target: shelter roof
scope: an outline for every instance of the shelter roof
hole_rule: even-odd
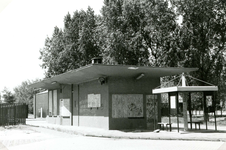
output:
[[[167,93],[174,92],[195,92],[210,91],[218,91],[218,87],[216,86],[184,86],[186,87],[180,86],[173,86],[175,87],[170,87],[164,88],[154,89],[152,90],[153,94]]]
[[[218,86],[216,86],[212,84],[199,79],[193,77],[189,75],[186,75],[188,77],[203,83],[206,84],[208,84],[208,86],[186,86],[186,80],[185,75],[183,72],[180,77],[181,77],[181,78],[177,86],[167,87],[161,87],[161,86],[152,90],[152,93],[155,94],[165,93],[176,92],[196,92],[213,91],[218,91]],[[168,82],[168,83],[172,82],[172,81],[177,79],[178,77],[176,78],[174,79]],[[180,87],[179,84],[182,83],[182,84]]]
[[[97,79],[101,77],[133,77],[135,78],[142,74],[143,74],[143,78],[150,77],[160,77],[173,75],[180,74],[184,72],[189,72],[198,70],[198,68],[185,68],[179,67],[181,68],[171,67],[153,67],[141,66],[119,65],[111,65],[95,64],[91,64],[86,66],[73,70],[67,72],[59,75],[57,75],[51,78],[45,79],[36,83],[30,85],[30,87],[36,88],[49,89],[54,89],[59,88],[61,84],[78,84],[90,81]]]

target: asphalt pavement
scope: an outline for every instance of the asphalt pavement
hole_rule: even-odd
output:
[[[174,126],[172,127],[172,131],[160,130],[159,132],[155,132],[146,130],[127,130],[123,131],[119,130],[108,130],[97,128],[84,127],[72,126],[66,126],[54,124],[47,123],[45,119],[41,119],[39,118],[37,119],[27,119],[26,122],[27,125],[32,126],[40,127],[68,133],[73,134],[86,136],[93,137],[112,138],[119,139],[134,139],[155,140],[176,140],[197,141],[219,141],[226,142],[226,127],[222,126],[218,126],[216,131],[213,126],[208,126],[208,130],[207,131],[204,126],[205,125],[201,126],[201,130],[195,130],[195,129],[184,132],[182,128],[178,131],[176,127]],[[182,125],[179,126],[182,127]]]

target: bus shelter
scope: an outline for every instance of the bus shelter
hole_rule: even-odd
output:
[[[216,91],[218,91],[218,87],[204,81],[201,81],[209,85],[207,86],[186,86],[186,79],[184,74],[182,74],[181,77],[182,86],[164,87],[157,88],[152,90],[153,94],[158,94],[167,93],[168,95],[168,104],[169,110],[168,108],[169,118],[169,122],[166,124],[170,124],[170,132],[171,130],[171,109],[176,109],[177,125],[177,129],[179,133],[179,94],[183,101],[183,117],[184,131],[188,130],[189,123],[192,130],[192,124],[199,127],[200,130],[200,125],[201,121],[195,121],[192,120],[191,107],[191,93],[197,92],[201,92],[203,96],[202,100],[203,110],[203,116],[206,127],[206,131],[208,128],[207,124],[208,120],[208,113],[211,112],[213,113],[214,117],[215,130],[217,130],[216,116],[215,111],[216,102],[215,95]],[[191,119],[188,119],[188,113],[186,112],[189,112],[189,118]],[[196,79],[200,81],[202,80]]]

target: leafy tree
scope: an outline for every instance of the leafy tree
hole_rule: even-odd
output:
[[[81,55],[80,56],[80,64],[83,66],[91,63],[91,59],[94,57],[99,55],[99,48],[97,44],[96,37],[95,39],[96,33],[95,35],[96,25],[96,18],[94,14],[94,12],[92,8],[88,7],[87,11],[84,14],[84,19],[81,25],[80,34],[78,42],[79,46],[78,48]]]
[[[176,52],[180,50],[176,46],[178,27],[176,20],[176,15],[173,8],[169,6],[168,1],[162,0],[157,1],[153,0],[139,1],[133,1],[115,0],[111,1],[105,0],[102,10],[103,22],[107,31],[104,37],[106,37],[106,45],[104,45],[104,55],[107,63],[115,62],[119,64],[140,65],[163,66],[171,66],[176,65],[174,64],[169,64],[174,61],[168,61],[169,58],[173,58],[167,56],[168,51],[172,51]],[[178,60],[180,59],[176,57],[173,59],[176,64]],[[177,53],[173,54],[177,56]]]
[[[223,65],[225,60],[224,56],[226,37],[225,35],[226,31],[225,23],[226,25],[225,10],[225,4],[217,0],[211,0],[189,1],[179,1],[175,0],[174,3],[177,9],[178,15],[181,15],[183,19],[182,24],[180,30],[180,37],[178,42],[178,46],[181,50],[181,52],[184,56],[184,60],[182,66],[187,67],[196,67],[200,70],[196,73],[196,77],[202,80],[218,84],[218,80],[221,76],[223,69]]]
[[[44,48],[40,50],[40,54],[41,54],[40,58],[43,62],[41,66],[44,69],[46,69],[46,77],[51,77],[65,72],[91,63],[91,58],[99,55],[99,49],[96,42],[95,37],[96,37],[95,33],[96,25],[94,12],[89,6],[87,11],[79,11],[81,12],[75,11],[73,17],[68,13],[64,19],[64,30],[55,27],[52,37],[47,37]]]
[[[127,0],[105,0],[101,11],[101,15],[95,17],[93,9],[89,7],[86,11],[75,11],[72,17],[68,12],[64,19],[64,29],[55,28],[52,36],[47,38],[44,48],[40,51],[41,55],[40,59],[43,61],[42,68],[46,70],[46,77],[50,77],[91,63],[91,58],[102,55],[105,64],[147,65],[151,66],[168,67],[196,67],[200,69],[191,75],[195,77],[219,86],[219,93],[223,93],[226,86],[222,78],[224,74],[226,30],[226,19],[225,14],[226,9],[224,1],[214,0],[185,1],[175,0],[145,0],[141,1]],[[191,84],[204,85],[203,83],[195,82],[191,79]],[[223,99],[224,94],[218,94],[217,99]],[[182,22],[180,25],[177,18],[182,18]]]
[[[26,103],[28,105],[28,109],[29,113],[33,113],[33,95],[37,93],[38,92],[40,91],[38,90],[34,90],[33,88],[29,87],[29,85],[38,81],[40,80],[31,81],[29,80],[26,81],[22,82],[21,85],[18,86],[14,88],[15,96],[16,102],[19,103]]]
[[[147,48],[143,44],[143,39],[141,33],[142,28],[142,24],[141,19],[143,19],[143,15],[142,9],[138,1],[126,1],[120,0],[110,1],[106,0],[102,9],[103,20],[103,24],[105,27],[106,33],[103,35],[106,39],[103,48],[104,62],[110,64],[115,64],[144,65],[148,65],[148,57],[149,53]]]
[[[4,102],[9,103],[11,104],[15,102],[15,98],[14,94],[5,87],[3,91],[2,90],[3,95],[2,96],[4,100]]]
[[[174,67],[178,66],[178,62],[182,60],[181,59],[179,53],[177,53],[181,50],[177,47],[178,33],[178,27],[176,15],[174,11],[174,8],[169,5],[169,1],[161,0],[157,1],[155,0],[150,0],[148,1],[143,1],[142,5],[143,5],[144,9],[145,17],[143,21],[145,24],[143,32],[143,36],[145,43],[147,46],[150,52],[150,62],[152,66],[167,66]]]
[[[52,38],[47,37],[45,43],[45,47],[40,51],[41,55],[42,56],[39,58],[43,60],[43,64],[41,65],[43,69],[47,69],[46,76],[49,77],[62,73],[66,71],[68,71],[67,70],[64,65],[64,64],[65,63],[61,64],[61,58],[64,47],[63,38],[63,34],[62,30],[57,27],[55,27],[54,30],[52,37]]]

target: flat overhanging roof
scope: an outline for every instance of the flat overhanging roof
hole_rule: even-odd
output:
[[[168,93],[173,92],[195,92],[210,91],[218,91],[218,87],[216,86],[183,86],[185,87],[180,86],[177,86],[173,87],[169,87],[165,88],[153,89],[152,92],[154,94]]]
[[[119,65],[108,65],[96,64],[93,64],[77,69],[55,76],[51,78],[45,79],[39,82],[30,85],[30,87],[36,88],[49,89],[55,89],[60,87],[60,84],[77,84],[86,82],[97,79],[100,77],[132,77],[137,78],[140,74],[144,74],[143,78],[152,77],[160,77],[173,75],[180,74],[184,72],[190,72],[198,70],[198,68],[184,68],[168,67],[164,68],[158,67],[149,67],[145,66],[137,67],[139,66]]]

